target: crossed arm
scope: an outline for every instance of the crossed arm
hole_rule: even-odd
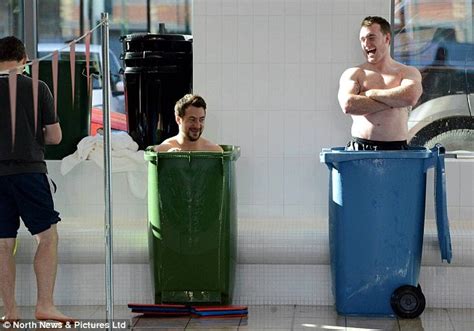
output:
[[[365,115],[393,108],[398,108],[411,106],[415,105],[422,92],[421,79],[421,75],[416,68],[407,67],[404,73],[404,76],[399,86],[387,89],[371,89],[361,93],[361,87],[359,83],[363,70],[359,68],[351,68],[346,70],[341,77],[338,98],[340,105],[344,113],[354,115]]]

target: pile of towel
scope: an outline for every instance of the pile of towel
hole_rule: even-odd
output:
[[[120,131],[113,131],[111,135],[111,148],[112,172],[126,172],[128,181],[132,194],[139,198],[145,198],[147,189],[146,162],[144,159],[144,151],[138,149],[138,145],[126,132]],[[70,171],[78,164],[86,160],[91,160],[101,168],[104,169],[104,151],[103,136],[99,134],[92,136],[88,136],[82,139],[77,146],[76,152],[62,159],[61,166],[61,171],[62,175],[66,175]]]

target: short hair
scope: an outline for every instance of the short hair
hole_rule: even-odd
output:
[[[207,106],[205,101],[201,96],[192,94],[186,94],[186,95],[176,102],[174,110],[175,110],[175,115],[180,117],[184,117],[185,115],[186,110],[189,106],[193,106],[198,108],[202,107],[205,111]]]
[[[25,47],[22,41],[17,38],[13,36],[9,36],[0,39],[0,61],[4,62],[5,61],[15,61],[19,62],[25,58],[26,58],[26,52]]]
[[[391,34],[391,28],[390,24],[387,20],[382,17],[376,16],[369,16],[365,18],[364,18],[362,22],[361,23],[361,27],[368,27],[374,24],[375,23],[380,25],[381,30],[384,35],[389,34]]]

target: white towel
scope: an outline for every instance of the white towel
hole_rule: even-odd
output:
[[[144,159],[144,151],[138,150],[138,146],[126,132],[120,131],[113,131],[111,135],[111,148],[112,172],[127,172],[127,177],[129,185],[133,195],[142,199],[146,198],[147,186],[146,162]],[[92,160],[103,170],[103,136],[99,134],[95,136],[89,136],[82,139],[77,146],[76,152],[62,159],[61,166],[61,174],[65,175],[81,162],[85,160]]]

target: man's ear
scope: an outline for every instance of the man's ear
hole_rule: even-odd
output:
[[[176,115],[175,116],[175,120],[178,125],[181,125],[182,121],[182,118],[180,116]]]
[[[20,66],[21,65],[25,66],[23,68],[23,69],[18,70],[19,73],[29,73],[28,70],[28,66],[26,66],[27,61],[27,57],[25,56],[23,59],[18,62]]]

